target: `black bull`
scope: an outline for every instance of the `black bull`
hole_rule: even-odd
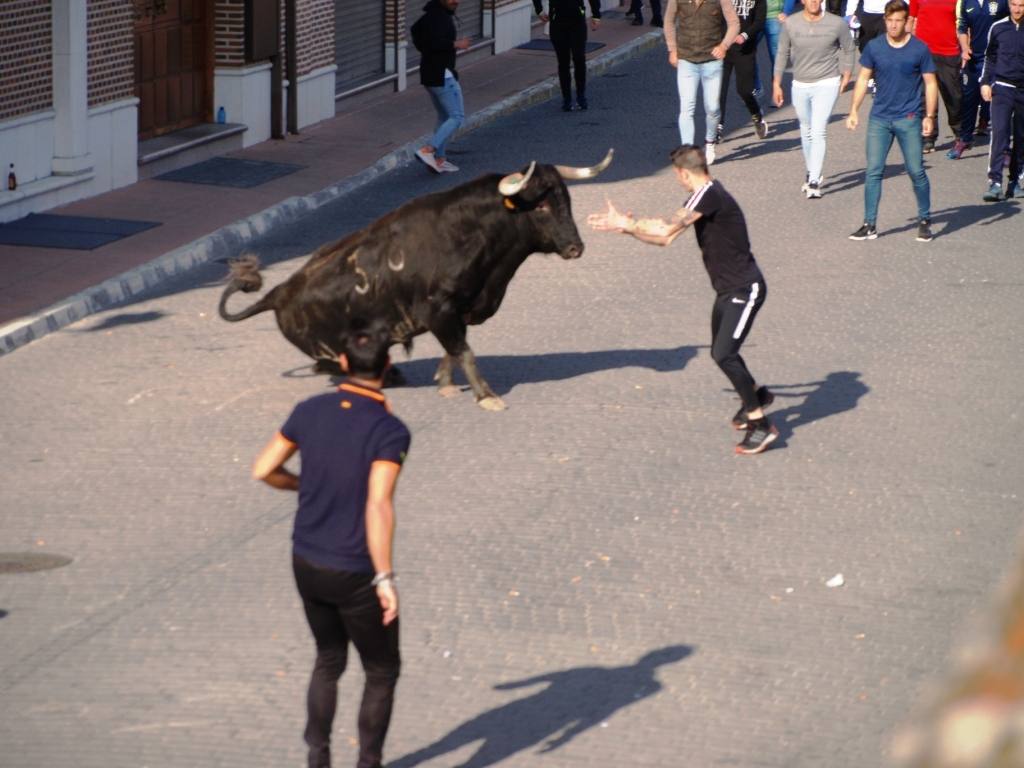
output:
[[[597,166],[582,168],[531,163],[526,172],[487,175],[452,189],[417,198],[344,238],[320,247],[298,271],[249,307],[235,314],[227,311],[228,298],[236,292],[257,292],[263,285],[255,257],[244,257],[231,265],[231,279],[220,298],[219,315],[232,323],[271,309],[285,338],[327,370],[337,370],[337,358],[353,325],[383,318],[391,329],[391,341],[409,347],[414,336],[430,331],[446,350],[435,375],[441,394],[449,396],[457,392],[452,383],[453,362],[460,364],[479,404],[490,411],[505,407],[479,373],[473,353],[466,340],[468,325],[481,324],[496,312],[517,269],[531,253],[557,253],[567,260],[581,257],[584,246],[572,217],[570,198],[563,179],[591,178],[609,166],[612,150]]]

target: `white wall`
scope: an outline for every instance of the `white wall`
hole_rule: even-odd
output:
[[[337,69],[337,65],[330,65],[318,69],[297,78],[298,82],[298,129],[302,128],[335,116],[335,73]]]
[[[242,68],[216,68],[214,74],[214,96],[213,111],[215,119],[220,107],[225,108],[226,122],[244,124],[249,128],[243,135],[243,146],[247,147],[268,140],[271,136],[271,64],[265,62]]]
[[[518,2],[498,8],[495,12],[493,23],[493,33],[495,41],[494,54],[502,53],[530,40],[531,36],[530,24],[533,14],[533,8],[531,0],[520,0]],[[485,18],[485,30],[487,24]]]

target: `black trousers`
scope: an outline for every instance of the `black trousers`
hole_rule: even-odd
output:
[[[572,99],[570,67],[571,60],[575,76],[577,101],[585,98],[586,84],[586,72],[585,45],[587,41],[587,28],[585,18],[566,20],[551,20],[549,30],[549,36],[556,53],[559,79],[563,100],[570,103]]]
[[[763,281],[754,283],[742,289],[718,295],[713,307],[711,322],[712,339],[711,350],[712,358],[729,380],[740,397],[746,411],[753,411],[760,407],[755,388],[755,381],[739,352],[766,297],[766,286]]]
[[[372,574],[336,571],[319,568],[293,554],[293,570],[308,622],[316,642],[317,656],[307,695],[307,724],[304,736],[309,749],[309,768],[330,768],[330,736],[337,703],[337,683],[346,667],[349,641],[354,644],[359,654],[366,677],[358,719],[359,747],[358,768],[381,768],[384,740],[390,723],[395,689],[400,667],[398,619],[385,627],[382,622],[382,610],[374,588],[371,584]]]
[[[949,125],[954,138],[959,138],[963,97],[963,73],[961,69],[961,59],[959,55],[944,56],[932,54],[932,58],[936,68],[936,76],[938,83],[939,94],[945,107]],[[934,143],[938,137],[938,119],[933,121],[933,131],[924,139]]]
[[[858,36],[857,43],[859,52],[863,53],[864,48],[868,42],[878,36],[886,34],[884,14],[864,13],[861,5],[858,5],[856,15],[861,24]]]
[[[723,124],[726,111],[726,106],[728,87],[731,75],[735,71],[735,85],[737,93],[741,98],[752,117],[760,118],[762,114],[760,106],[753,93],[755,85],[756,59],[756,46],[750,52],[743,52],[740,46],[731,46],[723,61],[720,94],[720,108]]]

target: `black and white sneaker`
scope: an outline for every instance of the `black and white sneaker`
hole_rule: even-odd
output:
[[[724,131],[724,123],[717,123],[715,132],[714,143],[717,144],[721,143]]]
[[[769,406],[774,402],[774,395],[767,387],[763,385],[757,388],[756,393],[759,404],[762,408]],[[732,419],[732,427],[737,430],[746,429],[748,426],[748,420],[745,407],[741,406]]]
[[[860,241],[867,240],[875,240],[878,236],[876,226],[865,222],[858,230],[848,236],[850,240]]]
[[[920,242],[930,242],[934,236],[930,227],[930,221],[927,219],[920,219],[918,226],[916,240]]]
[[[778,431],[766,416],[752,422],[748,425],[745,437],[734,449],[737,454],[751,455],[760,453],[767,449],[778,437]]]
[[[752,120],[756,135],[761,140],[765,139],[769,131],[769,126],[762,116],[758,115],[753,117]]]
[[[815,181],[809,181],[805,186],[806,199],[820,199],[822,195],[821,188],[821,178]]]

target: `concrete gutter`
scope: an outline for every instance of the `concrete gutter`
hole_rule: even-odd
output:
[[[290,197],[262,211],[229,225],[81,292],[36,313],[0,327],[0,356],[95,313],[115,307],[199,266],[236,255],[249,243],[277,227],[293,223],[320,207],[355,191],[383,175],[413,162],[415,152],[430,136],[424,135],[387,154],[365,170],[310,195]],[[460,133],[476,130],[500,118],[549,100],[560,94],[557,78],[551,77],[499,102],[468,116]],[[588,74],[598,75],[661,44],[662,30],[654,30],[587,62]]]

